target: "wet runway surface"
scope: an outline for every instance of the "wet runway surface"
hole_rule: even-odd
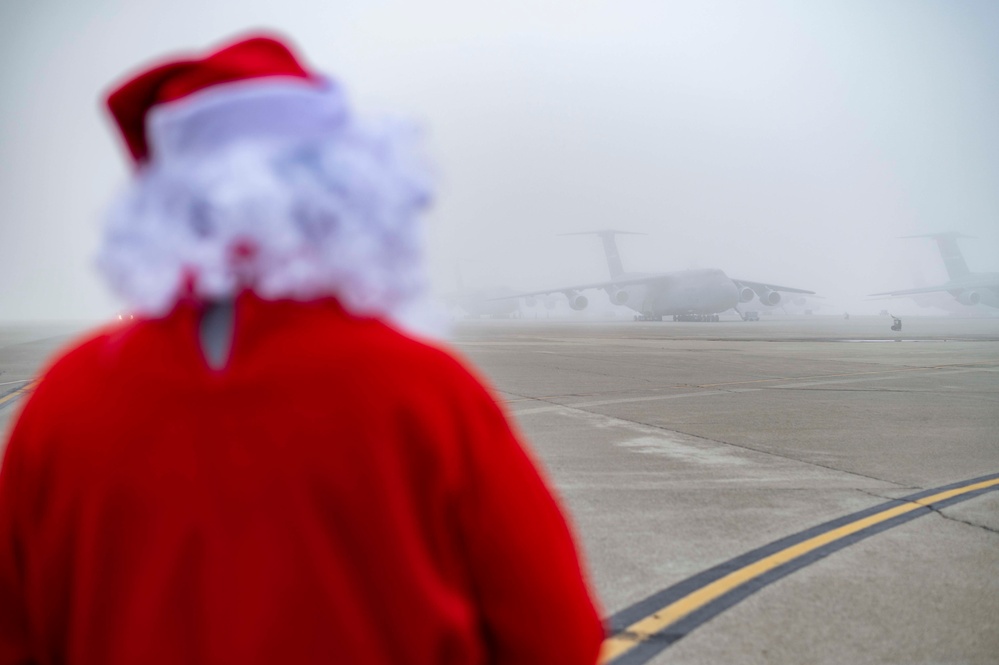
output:
[[[453,343],[492,383],[552,479],[572,515],[607,616],[621,631],[617,663],[999,663],[999,482],[999,340],[999,320],[907,319],[898,334],[883,317],[809,318],[753,322],[677,323],[510,321],[473,321],[456,324]],[[22,390],[47,355],[64,343],[68,327],[0,329],[0,400],[0,427],[7,428]]]

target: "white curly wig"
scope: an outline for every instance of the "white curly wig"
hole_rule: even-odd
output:
[[[287,77],[222,84],[152,109],[146,123],[151,155],[110,210],[97,264],[113,290],[138,314],[164,316],[187,290],[203,300],[225,299],[248,287],[266,299],[336,297],[347,310],[360,316],[381,316],[409,330],[429,334],[438,332],[423,264],[419,216],[433,196],[428,168],[415,149],[417,133],[413,126],[398,122],[364,123],[353,117],[338,86],[329,80],[320,86]]]

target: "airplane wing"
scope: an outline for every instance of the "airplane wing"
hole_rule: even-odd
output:
[[[637,284],[651,284],[670,279],[670,275],[648,275],[638,277],[634,276],[615,280],[574,285],[529,292],[525,292],[501,298],[494,298],[493,300],[528,297],[580,291],[590,289],[610,289]]]
[[[922,287],[869,294],[873,296],[900,296],[939,292],[958,293],[962,291],[977,290],[987,290],[999,293],[999,278],[992,278],[990,274],[976,279],[964,279],[930,287]]]
[[[515,298],[564,293],[589,289],[612,289],[639,284],[649,285],[668,281],[676,276],[670,273],[626,277],[613,280],[567,286],[517,294],[506,298]],[[760,282],[737,279],[732,279],[740,288],[748,287],[754,290],[773,291],[814,295],[814,291],[807,290]]]
[[[959,304],[971,306],[982,304],[991,307],[999,307],[999,276],[990,273],[980,276],[976,275],[971,279],[954,280],[941,285],[926,287],[921,287],[871,294],[871,297],[900,297],[934,293],[949,293]]]
[[[815,295],[814,291],[782,286],[768,283],[757,282],[732,278],[740,288],[745,287],[749,287],[755,291],[759,289],[774,291]]]
[[[900,296],[921,294],[939,292],[947,292],[954,289],[954,286],[940,285],[938,286],[917,288],[911,289],[899,290],[888,292],[882,292],[868,295],[872,296]]]

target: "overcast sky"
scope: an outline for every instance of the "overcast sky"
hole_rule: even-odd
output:
[[[0,5],[0,284],[0,320],[59,320],[109,317],[117,308],[92,267],[103,208],[127,176],[123,154],[100,107],[101,94],[126,71],[167,52],[208,47],[247,29],[265,27],[290,35],[312,65],[341,80],[361,112],[406,114],[421,121],[441,177],[439,201],[428,219],[432,278],[441,293],[455,289],[458,265],[468,286],[505,285],[531,290],[605,278],[608,272],[597,239],[556,234],[612,227],[649,234],[619,239],[628,270],[666,271],[695,267],[721,268],[733,277],[815,289],[843,308],[862,308],[865,293],[942,282],[946,277],[930,240],[897,240],[898,236],[953,230],[978,237],[961,242],[972,271],[999,271],[999,4],[990,0],[643,2],[413,0],[409,1],[221,0],[4,0]]]

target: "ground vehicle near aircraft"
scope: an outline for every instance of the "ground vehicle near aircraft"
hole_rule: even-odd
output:
[[[984,273],[976,273],[969,271],[967,264],[957,244],[957,238],[968,237],[956,232],[945,232],[905,237],[910,238],[924,237],[933,238],[936,242],[949,277],[949,281],[939,285],[871,294],[873,296],[913,296],[932,293],[949,292],[956,301],[965,306],[985,305],[999,309],[999,273],[994,272]]]
[[[814,294],[813,291],[760,282],[729,278],[721,269],[699,269],[662,273],[633,273],[624,271],[615,237],[629,232],[608,230],[564,235],[597,235],[602,239],[611,280],[519,294],[524,297],[563,293],[574,311],[587,308],[589,300],[581,291],[596,289],[605,291],[613,304],[626,306],[637,312],[636,320],[660,320],[670,315],[677,321],[718,321],[718,314],[734,309],[738,313],[739,303],[748,303],[757,299],[763,304],[772,306],[781,302],[782,293]]]

